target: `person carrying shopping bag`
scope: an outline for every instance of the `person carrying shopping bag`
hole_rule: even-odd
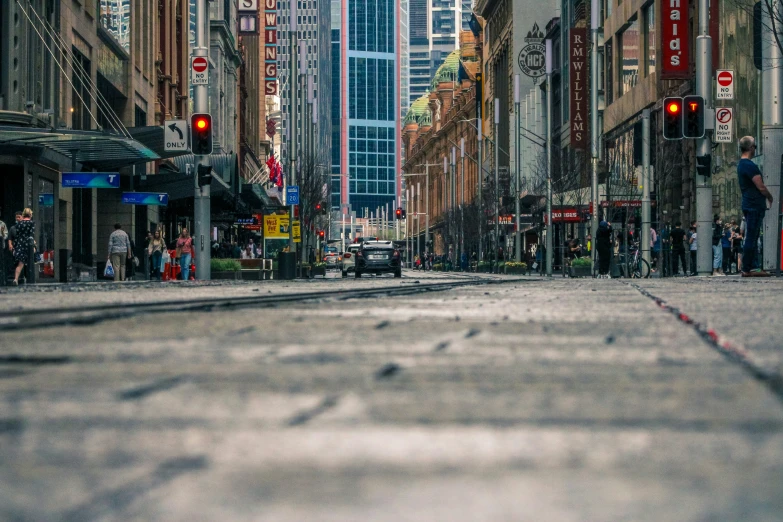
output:
[[[148,256],[150,259],[151,273],[151,277],[161,282],[161,280],[163,253],[166,249],[165,241],[163,239],[159,230],[155,232],[155,233],[153,238],[149,241],[148,248]]]
[[[121,229],[121,224],[117,223],[114,226],[114,232],[110,235],[108,244],[109,260],[113,269],[115,282],[124,281],[126,276],[126,262],[129,257],[132,257],[132,250],[130,240],[126,232]]]

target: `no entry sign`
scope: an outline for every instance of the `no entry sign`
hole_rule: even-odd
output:
[[[723,100],[732,100],[734,97],[734,73],[730,70],[718,70],[716,73],[717,84],[716,99]]]
[[[208,62],[206,58],[202,57],[191,57],[191,81],[192,85],[208,85],[209,83]]]

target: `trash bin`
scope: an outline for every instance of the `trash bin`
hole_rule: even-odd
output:
[[[280,252],[278,255],[278,266],[279,278],[283,280],[293,280],[296,276],[296,253],[286,252]]]

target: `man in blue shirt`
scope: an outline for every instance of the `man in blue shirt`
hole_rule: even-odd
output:
[[[768,277],[771,275],[763,270],[751,272],[757,252],[757,242],[767,206],[767,202],[772,203],[773,197],[764,184],[760,170],[751,160],[755,156],[756,148],[756,140],[751,136],[744,136],[739,142],[741,157],[737,169],[739,185],[742,195],[742,209],[746,224],[746,233],[743,248],[743,268],[742,277]]]

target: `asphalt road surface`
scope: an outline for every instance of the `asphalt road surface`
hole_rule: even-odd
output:
[[[330,300],[331,290],[461,280],[461,275],[407,274],[403,278],[239,284],[89,285],[10,290],[0,295],[0,311],[95,304],[323,290],[323,300],[256,309],[143,315],[95,324],[0,332],[0,520],[5,521],[478,521],[783,521],[783,321],[783,281],[706,278],[635,281],[488,277],[491,283],[405,296]]]

